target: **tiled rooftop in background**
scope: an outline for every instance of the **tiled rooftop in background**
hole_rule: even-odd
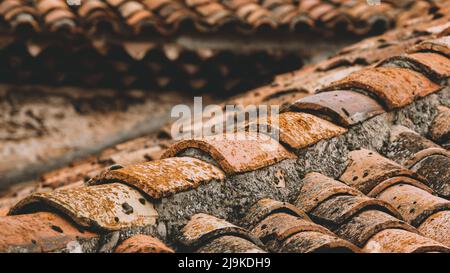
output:
[[[321,0],[295,1],[290,0],[266,1],[247,0],[243,1],[226,0],[222,1],[212,0],[141,0],[137,1],[117,0],[87,0],[83,1],[43,0],[35,1],[5,0],[0,7],[0,13],[3,17],[2,32],[19,31],[29,31],[37,33],[50,33],[63,32],[68,35],[82,33],[92,35],[113,33],[126,37],[157,33],[163,35],[177,34],[187,30],[194,30],[200,32],[213,32],[227,30],[246,32],[267,28],[271,29],[282,28],[289,30],[309,28],[329,32],[337,28],[361,34],[369,32],[373,27],[383,27],[387,28],[398,21],[403,22],[408,16],[415,16],[418,12],[427,11],[428,6],[423,3],[407,13],[398,14],[403,10],[407,10],[414,1],[383,1],[378,5],[369,6],[366,1],[333,0],[329,1]]]
[[[322,57],[361,38],[409,23],[412,18],[440,17],[445,11],[446,5],[444,0],[422,1],[399,0],[383,1],[380,5],[370,6],[363,0],[294,0],[241,1],[141,0],[137,1],[117,0],[78,0],[67,2],[63,0],[4,0],[0,4],[0,82],[40,84],[66,86],[165,89],[181,89],[185,92],[212,91],[228,94],[250,89],[269,82],[273,75],[296,69],[313,58]],[[327,39],[334,39],[330,44]]]
[[[0,207],[5,216],[0,217],[0,251],[170,252],[174,251],[215,252],[450,252],[450,174],[449,135],[450,91],[450,31],[449,17],[425,18],[377,37],[369,38],[344,49],[329,59],[287,74],[277,76],[272,84],[248,92],[223,103],[262,104],[283,104],[280,142],[254,134],[251,144],[240,141],[218,141],[207,137],[176,142],[170,138],[165,127],[158,136],[140,138],[105,150],[99,155],[44,175],[41,180],[19,185],[3,194]],[[276,153],[264,149],[268,144],[276,148]]]

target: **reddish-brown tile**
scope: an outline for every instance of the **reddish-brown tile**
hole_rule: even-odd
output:
[[[295,234],[303,232],[317,232],[329,235],[334,236],[329,230],[308,220],[299,218],[291,215],[279,212],[271,215],[259,222],[251,231],[251,234],[260,239],[266,246],[269,251],[276,252],[280,251],[280,245],[287,239]]]
[[[377,198],[386,202],[387,202],[396,208],[403,218],[414,226],[418,226],[422,222],[428,217],[434,213],[441,210],[449,210],[450,206],[450,202],[442,198],[433,195],[423,190],[413,186],[405,184],[398,184],[388,188],[379,194]]]
[[[30,196],[21,201],[10,210],[10,215],[22,214],[49,207],[66,215],[79,225],[83,227],[92,229],[117,230],[135,226],[142,226],[155,224],[158,215],[152,204],[148,202],[141,203],[139,200],[145,200],[143,196],[137,191],[125,185],[116,183],[111,184],[55,191],[47,193],[37,193]]]
[[[450,199],[450,157],[448,153],[442,154],[434,154],[423,159],[412,166],[411,169],[420,175],[427,179],[427,183],[436,193],[445,198]]]
[[[387,188],[397,184],[406,184],[411,185],[418,188],[430,193],[431,195],[433,192],[433,190],[421,182],[418,181],[409,177],[403,176],[397,176],[385,180],[381,182],[370,191],[370,192],[366,195],[370,197],[375,197]]]
[[[330,228],[334,228],[338,227],[357,214],[370,208],[389,213],[399,219],[403,217],[398,213],[396,209],[387,202],[362,196],[340,196],[338,195],[322,202],[322,203],[310,212],[315,218],[330,224]]]
[[[381,211],[375,210],[368,210],[360,213],[355,216],[349,221],[341,226],[336,230],[336,234],[340,236],[341,238],[345,238],[359,247],[363,247],[368,240],[374,235],[383,230],[388,229],[401,229],[415,233],[419,233],[416,229],[404,222],[392,216]]]
[[[356,188],[366,194],[372,190],[380,183],[387,179],[398,176],[404,176],[416,179],[420,178],[415,173],[388,159],[383,157],[375,152],[368,150],[362,149],[350,152],[348,156],[348,164],[346,169],[340,178],[340,180],[351,186]],[[422,181],[423,179],[418,180]]]
[[[383,108],[373,99],[360,93],[348,91],[332,91],[309,96],[301,99],[297,101],[290,106],[290,110],[295,111],[303,111],[312,113],[333,122],[337,123],[342,126],[348,127],[355,124],[362,122],[378,114],[384,113]]]
[[[271,165],[283,160],[296,157],[285,149],[280,144],[270,137],[262,134],[250,133],[237,133],[235,134],[229,134],[206,137],[200,139],[182,140],[170,147],[163,156],[163,158],[173,157],[189,148],[199,149],[210,155],[227,174],[247,172],[251,171]]]
[[[271,215],[275,213],[282,212],[296,217],[302,219],[310,220],[308,216],[304,212],[293,205],[288,203],[284,202],[277,201],[272,199],[265,198],[260,200],[251,207],[247,212],[245,216],[241,220],[240,225],[250,230],[251,229],[262,220]]]
[[[441,211],[434,214],[428,217],[423,223],[418,226],[420,233],[441,243],[450,248],[450,211],[446,211]]]
[[[268,120],[263,122],[260,118],[257,122],[251,122],[246,126],[249,128],[260,128],[256,126],[267,126],[269,132],[279,132],[279,138],[281,143],[285,143],[290,147],[296,149],[300,149],[314,144],[322,140],[328,139],[342,134],[346,132],[346,129],[338,126],[328,121],[307,113],[285,112],[279,115],[275,118],[271,116]]]
[[[331,236],[323,233],[315,232],[302,232],[294,235],[286,240],[283,244],[281,248],[281,252],[304,253],[330,253],[335,252],[354,253],[358,253],[362,251],[349,242],[339,238],[335,236]]]
[[[156,238],[151,236],[143,235],[136,235],[129,238],[120,244],[115,250],[116,253],[175,253],[172,249],[168,247],[162,242]]]
[[[450,36],[446,36],[437,39],[431,40],[427,40],[421,43],[410,50],[408,51],[411,53],[415,52],[432,51],[445,55],[450,58]]]
[[[379,66],[389,66],[410,67],[414,68],[418,71],[426,75],[430,78],[436,81],[439,81],[450,77],[450,59],[442,55],[435,53],[424,52],[416,53],[398,56],[393,57],[383,61]]]
[[[93,233],[85,231],[81,231],[74,227],[65,219],[55,214],[46,212],[40,212],[31,214],[0,217],[0,252],[53,252],[67,250],[70,243],[77,243],[77,239],[87,239],[97,237],[97,235]]]
[[[114,182],[119,182],[127,184],[139,189],[154,199],[159,199],[173,194],[182,191],[193,189],[212,180],[220,180],[224,179],[224,173],[216,167],[210,164],[194,158],[186,157],[179,157],[177,158],[169,158],[132,165],[126,167],[115,169],[105,171],[88,182],[91,185]]]
[[[300,190],[299,194],[294,204],[299,208],[308,213],[315,208],[324,201],[335,195],[341,195],[362,196],[363,194],[357,190],[346,185],[342,183],[318,173],[308,173],[302,181],[302,186]]]
[[[248,231],[240,227],[234,225],[222,219],[217,218],[209,215],[200,213],[192,216],[190,221],[184,226],[182,230],[182,234],[179,239],[179,240],[183,245],[194,248],[204,245],[209,242],[213,239],[222,236],[231,235],[240,237],[245,239],[259,246],[262,246],[262,244],[258,239],[251,235],[250,235]]]
[[[450,148],[450,109],[444,106],[439,106],[438,109],[438,113],[434,119],[430,127],[430,134],[433,140],[446,146],[447,150],[448,149]]]
[[[267,253],[252,242],[240,237],[233,236],[229,236],[225,235],[212,240],[199,248],[196,252],[199,253]]]
[[[385,67],[378,67],[361,70],[353,73],[349,76],[321,90],[322,91],[345,90],[362,90],[377,98],[390,110],[410,104],[415,98],[425,96],[438,90],[439,86],[431,81],[423,75],[415,71],[403,68]]]
[[[387,229],[380,232],[371,238],[368,241],[363,249],[364,252],[375,253],[413,253],[436,252],[450,252],[450,249],[439,243],[433,240],[414,233],[409,232],[404,230],[396,229]]]

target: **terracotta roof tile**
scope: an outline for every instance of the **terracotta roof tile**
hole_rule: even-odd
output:
[[[172,249],[168,247],[162,242],[156,238],[151,236],[143,235],[136,235],[129,238],[120,244],[115,250],[116,253],[175,253]]]
[[[212,240],[211,242],[207,243],[203,246],[200,247],[197,251],[197,253],[267,253],[259,247],[253,243],[245,239],[240,237],[224,235]]]
[[[442,148],[438,145],[427,139],[421,136],[415,132],[403,126],[396,125],[392,129],[390,134],[389,153],[393,155],[391,157],[403,165],[411,165],[407,163],[417,154],[425,150],[433,150],[437,151]]]
[[[340,196],[338,195],[326,200],[310,212],[315,218],[326,223],[329,223],[330,228],[332,228],[341,225],[353,216],[361,212],[370,208],[386,212],[394,216],[399,219],[403,219],[402,218],[395,208],[388,203],[383,201],[367,197],[359,196]]]
[[[294,235],[286,240],[283,244],[281,248],[283,252],[302,253],[327,253],[334,252],[353,253],[357,253],[361,252],[359,249],[349,242],[339,238],[335,236],[331,236],[327,234],[316,232],[311,232],[301,232]]]
[[[379,37],[375,38],[370,38],[360,44],[354,45],[348,48],[344,48],[339,55],[330,58],[317,66],[319,70],[326,71],[343,66],[354,66],[359,64],[368,65],[374,64],[382,60],[396,55],[403,54],[405,50],[416,44],[418,42],[422,41],[423,37],[414,37],[404,40],[398,41],[387,41]]]
[[[377,196],[378,199],[383,200],[389,203],[397,209],[406,221],[410,222],[414,226],[418,225],[435,212],[442,210],[448,210],[450,207],[450,202],[442,198],[438,197],[411,185],[401,184],[397,184],[386,189]]]
[[[391,134],[389,146],[387,150],[390,157],[395,158],[396,160],[425,178],[427,178],[423,182],[433,189],[438,194],[445,197],[450,196],[450,173],[449,169],[450,165],[450,153],[445,149],[414,132],[402,126],[395,126]]]
[[[441,143],[449,149],[450,147],[450,125],[448,121],[449,119],[450,121],[450,109],[446,107],[442,106],[438,106],[438,113],[430,127],[430,133],[433,140],[439,143]]]
[[[23,215],[0,217],[0,252],[55,252],[67,249],[68,245],[75,243],[76,245],[78,239],[87,239],[96,237],[97,235],[91,232],[81,231],[74,227],[65,219],[55,214],[47,212],[41,212],[37,213]]]
[[[99,175],[88,182],[91,185],[115,182],[121,182],[139,189],[154,199],[159,199],[181,191],[195,188],[202,184],[206,183],[212,180],[222,180],[224,176],[223,172],[215,166],[194,158],[186,157],[180,157],[178,158],[169,158],[132,165],[125,167],[114,168],[103,172]],[[168,172],[172,175],[167,176]]]
[[[205,214],[196,214],[191,217],[191,219],[184,227],[181,232],[182,232],[179,240],[183,245],[194,249],[205,245],[215,238],[220,237],[227,236],[240,237],[254,244],[255,249],[256,247],[264,245],[257,238],[253,236],[246,230],[240,227],[234,225],[224,220]]]
[[[231,135],[229,134],[190,140],[182,140],[170,147],[163,156],[163,158],[173,157],[189,148],[194,148],[199,149],[211,156],[227,174],[245,172],[255,170],[278,162],[295,156],[283,148],[278,142],[266,135],[253,133],[238,133]]]
[[[267,217],[251,230],[251,234],[260,239],[270,251],[275,252],[280,251],[282,243],[287,239],[295,234],[303,232],[317,232],[332,236],[335,236],[329,230],[306,219],[302,219],[285,213],[276,213]]]
[[[240,222],[242,227],[249,229],[253,229],[256,225],[269,216],[275,213],[282,213],[294,216],[300,219],[304,219],[309,220],[309,218],[303,211],[299,209],[295,206],[291,204],[284,202],[277,201],[272,199],[265,198],[260,200],[256,203],[247,211],[246,215],[242,218]]]
[[[360,213],[356,215],[350,220],[342,225],[336,230],[336,234],[343,238],[346,238],[359,247],[363,247],[368,240],[374,235],[383,230],[388,229],[403,229],[414,233],[418,233],[417,230],[403,221],[396,218],[384,212],[376,210],[368,210]]]
[[[317,221],[334,230],[337,235],[351,242],[360,247],[364,247],[363,251],[370,252],[378,251],[372,246],[374,237],[386,230],[398,230],[402,229],[406,233],[400,233],[403,241],[411,237],[421,241],[428,241],[429,239],[420,236],[415,228],[402,221],[399,213],[390,205],[371,203],[370,200],[375,200],[359,195],[354,195],[344,192],[340,194],[330,196],[325,200],[320,202],[320,205],[309,212],[312,218]],[[331,179],[319,174],[311,173],[306,176],[302,187],[308,189],[312,183],[328,188],[332,185],[337,188],[342,183]],[[311,201],[317,201],[316,194],[305,191],[303,200],[297,201],[297,206],[301,207]],[[386,237],[384,240],[396,240],[395,236],[391,238]],[[428,242],[438,245],[440,244],[431,240]],[[411,246],[415,245],[414,241]]]
[[[363,249],[365,252],[378,253],[413,253],[436,252],[443,252],[448,253],[450,249],[428,238],[421,236],[417,234],[402,230],[398,229],[388,229],[380,232],[371,238],[369,240]]]
[[[54,171],[49,172],[43,175],[40,179],[43,187],[48,187],[54,189],[63,186],[75,183],[81,181],[85,182],[91,178],[99,173],[103,167],[103,165],[96,162],[95,158],[88,158],[80,162],[75,162],[69,166],[58,169]]]
[[[439,53],[444,55],[448,57],[450,57],[450,36],[445,36],[440,38],[432,40],[427,40],[421,43],[410,50],[409,51],[410,53],[415,52],[431,51]]]
[[[285,144],[294,149],[300,149],[309,146],[318,142],[321,140],[328,139],[337,136],[346,132],[346,129],[345,129],[327,121],[307,113],[285,112],[277,116],[277,121],[274,122],[272,115],[264,125],[259,118],[257,122],[251,122],[247,125],[250,127],[265,125],[268,127],[270,132],[279,132],[280,142]]]
[[[338,123],[339,125],[347,127],[364,121],[374,116],[384,112],[383,108],[374,100],[369,97],[359,93],[348,91],[330,91],[332,92],[322,93],[306,97],[296,101],[290,107],[291,110],[298,111],[306,111],[323,117],[330,121]]]
[[[422,223],[417,227],[420,233],[439,242],[440,242],[450,248],[450,239],[448,235],[450,232],[450,211],[446,210],[447,211],[441,211],[434,214],[429,217]]]
[[[366,196],[375,197],[387,188],[397,184],[404,184],[411,185],[418,188],[430,193],[431,195],[433,192],[433,190],[421,182],[415,179],[409,178],[411,177],[401,176],[397,176],[385,180],[373,188]]]
[[[450,76],[450,63],[448,58],[442,55],[436,53],[428,52],[418,52],[420,53],[415,53],[397,56],[392,57],[385,60],[379,66],[388,66],[393,65],[403,67],[409,67],[428,76],[432,80],[439,81],[446,79]]]
[[[302,181],[302,186],[295,202],[295,205],[303,210],[308,213],[315,209],[319,205],[326,200],[334,196],[339,195],[360,196],[364,195],[361,192],[342,183],[323,175],[319,173],[308,173]],[[314,196],[314,198],[310,197]]]
[[[392,123],[411,124],[426,136],[438,103],[446,104],[447,83],[436,84],[433,74],[445,75],[445,53],[420,48],[418,55],[437,54],[426,66],[435,72],[418,67],[399,68],[397,63],[383,67],[372,67],[361,70],[343,80],[346,84],[353,77],[365,86],[353,86],[337,93],[356,92],[351,94],[366,99],[367,92],[381,101],[379,94],[401,99],[397,106],[406,106],[405,101],[416,102],[413,106],[400,109],[387,108],[392,112],[366,122],[362,118],[362,126],[348,126],[349,135],[329,140],[318,130],[310,130],[316,138],[301,147],[310,147],[296,152],[303,157],[282,164],[273,164],[289,158],[296,158],[277,141],[268,137],[261,140],[257,134],[250,138],[223,139],[212,137],[182,141],[170,147],[163,160],[138,163],[142,160],[150,160],[138,152],[155,146],[164,149],[160,139],[151,145],[144,141],[113,148],[92,159],[92,169],[87,161],[73,167],[74,173],[60,179],[75,181],[55,191],[47,193],[36,193],[20,202],[11,212],[31,214],[0,217],[0,223],[38,215],[37,211],[50,209],[70,217],[79,227],[104,231],[128,229],[141,229],[144,225],[156,228],[159,236],[176,249],[203,252],[262,252],[266,249],[279,252],[314,252],[331,251],[358,252],[361,246],[365,252],[397,252],[450,251],[441,244],[448,245],[448,200],[432,195],[439,192],[434,185],[441,177],[445,178],[446,161],[439,157],[447,157],[439,146],[408,131],[398,130]],[[278,78],[275,84],[264,93],[249,99],[292,103],[301,90],[300,81],[309,77],[310,86],[320,86],[322,80],[354,66],[344,65],[322,70],[316,65]],[[265,12],[274,10],[271,4],[246,2],[242,17],[253,24],[264,24],[273,18]],[[322,118],[332,108],[334,115],[345,115],[345,111],[331,103],[326,104],[336,91],[317,94],[325,106],[318,111],[309,113],[285,112],[285,116],[309,116],[323,124]],[[426,31],[428,26],[423,25],[387,34],[381,38],[394,43],[401,40],[410,41],[414,36],[426,39],[440,35]],[[338,15],[320,1],[301,4],[314,16],[313,24],[325,20],[337,20]],[[170,7],[178,4],[177,9],[184,10],[183,2],[164,1],[158,2],[150,1],[144,5],[153,5],[142,21],[152,20],[149,14],[158,14],[158,20],[171,16]],[[308,129],[315,121],[305,122],[304,126],[297,126],[297,119],[285,118],[280,127],[292,138],[309,133]],[[130,18],[142,10],[141,2],[129,1],[111,1],[123,18]],[[155,243],[154,238],[139,236],[127,240],[120,246],[131,251],[156,249],[147,242]],[[192,10],[206,6],[205,17],[223,13],[221,5],[232,11],[236,7],[209,2],[190,2]],[[90,183],[113,183],[79,187],[81,174],[95,172],[109,164],[115,164]],[[280,189],[269,183],[274,182],[277,176],[265,174],[285,171],[293,166],[292,175],[287,177],[286,186]],[[344,7],[357,9],[345,14],[357,20],[368,20],[361,5],[345,3]],[[263,199],[250,209],[250,205],[261,197],[268,196],[286,201],[299,192],[295,208],[285,202]],[[365,47],[387,47],[385,42],[372,40],[340,54],[344,55]],[[316,173],[301,178],[306,171],[312,169],[336,176],[344,169],[341,179],[348,185]],[[182,168],[182,179],[159,191],[158,184],[167,180]],[[345,154],[352,149],[367,146],[390,157],[392,161],[366,149],[350,152],[348,165],[345,169]],[[155,199],[174,194],[178,195],[153,203],[132,187],[136,187]],[[220,194],[215,191],[217,184],[201,185],[212,177],[223,179],[218,190]],[[249,183],[232,184],[236,191],[228,191],[229,183],[240,177]],[[203,175],[208,170],[207,175],[192,182],[192,170]],[[171,161],[170,168],[161,174],[160,164]],[[429,176],[435,171],[427,160],[439,166],[439,175]],[[188,158],[171,156],[190,156],[188,166],[175,165]],[[195,202],[195,208],[180,201],[177,197]],[[411,170],[401,165],[416,159]],[[176,21],[187,17],[181,12],[172,19]],[[148,165],[157,166],[150,174],[146,173]],[[296,17],[287,5],[285,11],[289,16]],[[165,217],[164,221],[156,222],[159,213]],[[228,175],[242,172],[249,172],[232,178]],[[426,94],[436,91],[436,95],[421,99]],[[368,16],[384,11],[382,6]],[[191,214],[206,211],[215,215]],[[214,163],[222,168],[226,174],[214,167]],[[380,137],[378,127],[386,131]],[[250,231],[229,223],[238,223]],[[358,135],[358,141],[354,142],[353,134]],[[258,185],[257,189],[247,188],[251,185]],[[247,211],[247,217],[237,219]],[[61,5],[55,4],[54,10],[58,10]],[[123,167],[116,163],[132,164]],[[308,86],[304,94],[311,93]],[[339,136],[343,131],[328,137]],[[323,139],[322,144],[312,145]],[[230,221],[222,220],[214,216],[219,216]],[[218,203],[208,204],[210,199]],[[329,118],[335,123],[338,118]],[[302,213],[303,207],[309,215]],[[290,100],[288,94],[295,94]],[[337,126],[327,121],[331,127]],[[359,143],[359,138],[367,142]],[[239,200],[229,200],[230,196]]]
[[[361,90],[375,97],[383,103],[390,110],[410,104],[417,97],[423,97],[438,90],[439,86],[432,82],[420,73],[408,69],[389,67],[379,67],[361,70],[353,73],[349,76],[321,90],[321,91],[344,90]],[[409,88],[404,88],[404,86],[409,86]]]
[[[240,222],[250,229],[251,234],[260,239],[265,245],[268,250],[272,252],[311,252],[320,250],[325,251],[334,251],[338,248],[346,249],[347,251],[358,252],[358,248],[344,240],[339,239],[330,231],[324,227],[312,222],[306,214],[297,208],[287,203],[277,201],[270,199],[261,199],[250,208],[245,217],[242,218]],[[307,246],[301,247],[300,242],[303,240],[309,241],[312,246]],[[289,239],[295,236],[294,242]],[[303,237],[296,235],[305,233]]]
[[[420,161],[416,164],[410,168],[420,175],[426,177],[427,181],[431,181],[428,184],[436,193],[444,197],[449,198],[450,196],[450,157],[447,155],[442,155],[436,154],[427,157]]]
[[[297,29],[306,26],[311,29],[334,29],[340,24],[346,24],[346,30],[359,34],[365,34],[380,25],[385,29],[391,26],[403,8],[384,3],[378,6],[369,8],[365,3],[343,2],[330,3],[325,1],[301,2],[297,5],[291,1],[287,0],[268,4],[256,1],[230,1],[222,2],[214,0],[200,2],[192,1],[171,1],[91,1],[83,1],[78,9],[80,25],[88,31],[93,29],[101,30],[101,21],[120,26],[118,30],[122,35],[128,29],[132,29],[138,34],[145,33],[146,28],[164,34],[172,33],[180,29],[183,24],[191,23],[197,31],[212,31],[228,24],[234,25],[244,31],[254,30],[261,26],[268,26],[275,28],[286,26],[291,29]],[[69,11],[69,7],[62,1],[54,1],[44,0],[38,2],[36,6],[39,12],[29,12],[37,14],[36,19],[46,19],[52,10],[61,11]],[[2,13],[10,23],[15,23],[15,17],[10,14],[13,10],[5,5]],[[33,11],[35,7],[18,1],[10,0],[6,3],[15,7],[26,7]],[[85,19],[89,23],[88,27],[83,25]],[[139,14],[139,19],[131,19]]]
[[[135,226],[142,226],[155,224],[158,215],[151,203],[147,202],[142,203],[138,200],[144,199],[141,194],[137,191],[124,185],[116,183],[112,184],[95,186],[64,190],[58,190],[47,193],[36,193],[22,200],[11,209],[9,215],[23,214],[47,206],[66,215],[79,225],[83,227],[92,229],[117,230]]]
[[[346,169],[339,179],[346,183],[346,184],[356,188],[366,194],[375,188],[379,184],[387,179],[398,176],[404,176],[416,179],[420,177],[412,171],[407,169],[400,165],[383,157],[375,152],[364,149],[351,151],[348,157],[348,164]]]

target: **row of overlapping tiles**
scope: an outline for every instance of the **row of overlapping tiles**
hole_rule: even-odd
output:
[[[128,33],[139,34],[150,31],[165,34],[172,33],[180,29],[183,25],[192,24],[198,31],[212,31],[227,25],[234,25],[245,31],[256,29],[263,25],[272,28],[283,26],[294,28],[299,25],[314,28],[320,28],[331,29],[341,25],[356,33],[367,33],[376,24],[388,27],[394,23],[395,19],[401,10],[412,5],[412,11],[398,18],[411,17],[420,12],[426,12],[431,8],[442,3],[437,0],[431,5],[427,0],[415,5],[412,1],[387,1],[375,6],[370,6],[364,1],[356,1],[336,0],[332,1],[312,0],[293,1],[289,0],[268,1],[198,0],[161,0],[157,1],[141,0],[82,0],[78,1],[48,0],[42,0],[29,2],[21,0],[5,0],[0,7],[0,13],[5,21],[14,29],[27,26],[36,31],[41,31],[45,29],[51,32],[65,30],[69,32],[77,32],[81,26],[92,32],[106,30],[124,34]]]
[[[265,47],[252,54],[236,54],[239,47],[232,46],[231,51],[222,49],[212,50],[205,44],[195,50],[187,49],[173,41],[164,41],[162,46],[157,46],[161,39],[152,41],[113,39],[103,39],[101,35],[94,35],[95,41],[86,41],[82,39],[68,40],[58,38],[55,40],[41,39],[34,35],[28,37],[21,35],[6,35],[0,42],[3,54],[0,80],[9,83],[30,83],[84,86],[136,88],[159,88],[191,91],[220,90],[228,92],[236,92],[262,84],[261,79],[298,67],[305,56],[312,54],[307,45],[295,52],[280,54],[269,54]],[[416,18],[415,14],[428,14],[420,19],[438,17],[447,13],[444,6],[436,2],[437,7],[432,8],[433,4],[426,1],[411,1],[414,7],[410,12],[402,11],[398,18],[405,23],[411,24],[411,17]],[[365,3],[351,2],[357,5],[356,12],[368,17],[380,18],[378,8],[384,11],[386,4],[365,10]],[[9,19],[19,15],[23,6],[21,1],[2,1],[5,11],[9,11],[15,16],[8,16]],[[60,0],[47,0],[49,8],[43,9],[48,13],[58,12],[61,7]],[[303,1],[309,6],[322,12],[328,11],[329,7],[323,10],[322,5],[331,5],[313,1]],[[95,1],[82,1],[82,5],[93,5],[95,15],[99,12]],[[29,16],[21,15],[24,21],[29,20]],[[62,26],[68,20],[62,16]],[[260,73],[247,73],[247,71],[256,71]],[[417,18],[412,21],[416,25]],[[124,1],[120,6],[129,2]],[[276,63],[282,62],[283,66]]]
[[[280,144],[271,138],[253,133],[247,134],[245,139],[217,139],[209,137],[198,140],[185,140],[171,146],[163,155],[165,159],[123,167],[115,165],[90,181],[91,186],[72,189],[63,189],[48,193],[38,193],[24,199],[11,209],[10,215],[40,211],[45,204],[70,217],[79,227],[110,231],[136,226],[155,225],[159,216],[151,202],[181,191],[192,189],[212,180],[222,180],[233,174],[253,171],[297,156],[289,150],[297,150],[313,144],[321,140],[344,134],[348,127],[381,113],[408,105],[415,100],[440,90],[446,83],[449,73],[449,36],[443,37],[425,41],[412,48],[407,55],[391,58],[374,67],[360,70],[324,88],[318,94],[301,99],[290,106],[280,117]],[[413,153],[406,165],[411,166],[410,170],[364,150],[352,152],[350,156],[350,164],[340,179],[347,184],[355,187],[365,194],[382,199],[384,210],[420,229],[422,225],[429,227],[421,229],[428,236],[447,245],[448,201],[431,193],[448,198],[448,182],[431,179],[423,178],[413,171],[430,168],[429,158],[433,161],[438,158],[448,166],[448,152],[440,147],[426,146]],[[27,215],[8,216],[2,219],[2,224],[31,229],[30,233],[42,238],[36,232],[50,233],[61,232],[62,218],[49,213],[35,213]],[[362,203],[357,194],[349,194],[350,201],[338,196],[324,201],[324,210],[316,212],[333,231],[337,225],[350,220],[351,212],[340,214],[335,202],[343,202],[342,209],[351,208],[353,212],[360,211],[357,204]],[[215,165],[190,157],[175,157],[188,148],[200,149],[214,159]],[[67,223],[63,225],[70,230],[68,237],[88,237],[96,234],[88,232],[82,233]],[[331,122],[303,111],[317,110],[321,114],[331,113]],[[45,249],[40,242],[34,241],[42,250],[53,250],[51,244]],[[395,236],[402,237],[403,231],[393,230]],[[379,232],[373,238],[384,239],[383,233]],[[308,212],[304,201],[298,206]],[[399,135],[409,133],[399,129]],[[362,247],[362,241],[353,243]],[[379,170],[365,173],[367,169]],[[379,201],[368,202],[377,205]],[[444,250],[441,244],[437,250]],[[425,170],[424,176],[431,174]],[[59,221],[59,225],[50,223]],[[444,126],[449,123],[444,119]],[[315,209],[309,213],[314,215]]]

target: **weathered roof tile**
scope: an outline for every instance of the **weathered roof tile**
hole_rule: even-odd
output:
[[[174,251],[168,247],[162,242],[156,238],[151,236],[145,235],[136,235],[129,238],[120,244],[115,250],[116,253],[173,253]]]
[[[450,249],[440,244],[433,240],[414,233],[399,229],[387,229],[378,233],[368,240],[368,241],[362,251],[373,253],[413,253],[436,252],[443,252],[447,253],[450,252]]]
[[[190,221],[183,227],[179,240],[183,245],[192,248],[197,248],[208,243],[215,238],[229,235],[230,236],[240,237],[249,241],[258,246],[262,246],[262,244],[257,238],[253,236],[246,230],[240,227],[234,225],[226,221],[207,214],[200,213],[192,216]]]
[[[314,144],[322,140],[328,139],[337,136],[346,132],[346,129],[310,114],[306,113],[284,112],[277,116],[277,120],[275,122],[272,115],[266,123],[261,121],[259,118],[257,122],[250,122],[247,127],[267,125],[269,132],[279,132],[279,138],[281,143],[285,143],[290,147],[296,149],[300,149]]]
[[[394,216],[399,219],[403,217],[398,213],[394,207],[387,202],[363,196],[335,196],[321,203],[321,204],[311,211],[311,215],[323,222],[333,230],[355,215],[367,209],[376,209],[387,213]]]
[[[256,224],[257,224],[267,217],[275,213],[283,213],[287,214],[303,219],[309,220],[309,217],[301,210],[295,206],[291,204],[274,200],[273,199],[263,198],[257,202],[247,211],[246,215],[242,218],[240,222],[242,227],[244,227],[250,230],[254,228]]]
[[[450,123],[448,122],[450,119],[450,109],[444,106],[439,106],[438,109],[438,113],[436,117],[434,119],[430,127],[430,132],[431,138],[435,141],[444,145],[446,145],[447,149],[449,149],[450,147]]]
[[[333,236],[335,235],[322,226],[316,224],[309,220],[296,217],[295,216],[283,213],[276,213],[267,217],[263,220],[251,230],[251,234],[260,239],[270,251],[276,252],[280,251],[280,245],[287,239],[293,235],[298,233],[310,231],[317,232]]]
[[[223,172],[215,166],[197,159],[188,157],[178,157],[176,158],[169,158],[132,165],[118,169],[108,170],[102,173],[88,182],[91,185],[114,182],[120,182],[137,188],[147,194],[152,198],[157,199],[168,196],[177,192],[192,189],[197,187],[212,180],[222,180],[224,176]]]
[[[55,191],[47,193],[36,193],[24,199],[17,204],[10,210],[9,214],[14,215],[27,213],[47,207],[60,212],[71,218],[74,222],[83,227],[91,229],[112,230],[117,230],[135,226],[142,226],[155,224],[158,215],[152,204],[148,202],[141,203],[139,200],[144,199],[142,195],[137,191],[125,185],[116,183],[110,184]]]
[[[304,253],[329,253],[336,252],[353,253],[357,253],[362,252],[357,247],[347,241],[346,241],[335,236],[331,236],[327,234],[311,231],[304,232],[298,233],[287,239],[283,244],[281,248],[281,252]]]
[[[252,242],[247,240],[240,237],[224,235],[212,240],[211,242],[207,243],[199,248],[196,252],[199,253],[267,253]]]
[[[431,187],[436,193],[446,198],[450,198],[450,157],[448,151],[442,154],[435,153],[435,150],[432,155],[425,157],[410,167],[414,171],[418,174],[426,178],[428,182],[427,185]],[[439,150],[441,152],[445,152],[440,150]]]
[[[164,153],[163,158],[173,157],[189,148],[199,149],[204,152],[210,155],[227,174],[251,171],[268,166],[283,160],[296,157],[285,149],[280,144],[270,137],[264,134],[248,133],[237,133],[235,134],[228,134],[205,137],[200,139],[182,140],[172,146]]]
[[[324,201],[336,195],[362,196],[361,192],[342,183],[323,175],[319,173],[308,173],[302,181],[302,185],[298,196],[294,204],[299,208],[308,213],[318,206]]]
[[[434,214],[430,216],[422,223],[417,227],[420,233],[441,243],[450,248],[450,236],[448,236],[450,233],[450,211],[446,210],[447,211],[441,211]]]
[[[368,210],[360,213],[356,215],[350,220],[342,225],[336,230],[336,234],[340,236],[341,238],[345,238],[359,247],[363,247],[368,240],[374,235],[383,230],[388,229],[403,229],[415,233],[419,233],[413,227],[407,224],[403,221],[381,211],[375,210]]]
[[[414,226],[418,226],[422,222],[428,217],[434,213],[441,210],[449,210],[450,206],[450,202],[442,198],[433,195],[423,190],[411,185],[403,184],[397,184],[386,189],[377,196],[378,199],[383,200],[396,208],[403,218]]]
[[[359,123],[384,112],[383,108],[373,99],[360,93],[349,91],[332,91],[309,96],[298,100],[291,105],[290,109],[294,111],[304,111],[309,112],[346,127]]]
[[[404,68],[386,67],[364,69],[353,73],[347,77],[319,91],[348,90],[361,90],[373,96],[383,103],[389,110],[405,106],[413,102],[416,97],[423,97],[438,90],[439,86],[431,81],[420,73]]]
[[[348,160],[349,162],[346,169],[339,179],[352,187],[354,187],[367,194],[372,190],[380,183],[387,179],[397,176],[403,176],[410,177],[415,179],[420,178],[413,171],[409,170],[394,162],[383,157],[377,153],[366,149],[351,151],[348,156]]]
[[[96,237],[99,235],[85,231],[81,231],[71,225],[71,223],[56,214],[47,212],[39,212],[30,214],[13,216],[8,216],[0,217],[0,252],[54,252],[66,250],[71,243],[77,245],[77,239],[87,239]]]
[[[436,81],[440,81],[449,77],[450,77],[450,59],[442,55],[436,53],[428,52],[418,52],[420,53],[415,53],[397,56],[385,60],[378,66],[390,66],[394,65],[399,67],[412,68],[426,75],[431,79]]]
[[[409,50],[410,53],[414,52],[433,51],[448,56],[446,57],[450,57],[450,36],[446,36],[431,40],[427,40],[421,43]]]

